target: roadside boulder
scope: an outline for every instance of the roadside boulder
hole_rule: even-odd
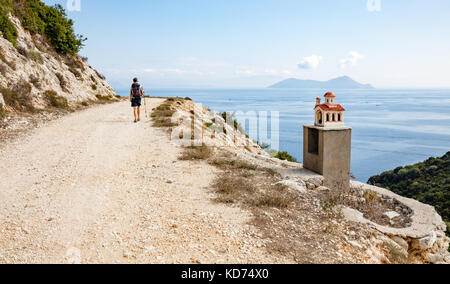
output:
[[[6,105],[2,94],[0,92],[0,110],[4,109]]]

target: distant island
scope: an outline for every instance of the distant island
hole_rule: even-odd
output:
[[[355,81],[347,76],[343,76],[327,81],[304,80],[292,78],[287,79],[268,87],[269,88],[312,88],[333,89],[374,89],[373,85],[367,84],[362,84]]]

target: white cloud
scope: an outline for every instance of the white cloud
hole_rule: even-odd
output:
[[[316,55],[312,55],[308,57],[304,57],[298,65],[298,68],[301,69],[315,69],[319,66],[323,59],[323,57],[321,56]]]
[[[252,69],[242,68],[237,68],[239,69],[235,70],[235,75],[240,76],[254,76],[258,75],[256,71]]]
[[[166,73],[180,74],[184,74],[188,72],[187,71],[177,68],[166,68],[168,69],[164,69],[163,72]]]
[[[349,56],[341,60],[340,61],[340,67],[342,68],[349,67],[353,67],[357,65],[359,61],[365,58],[365,56],[355,51],[351,51],[348,55]]]

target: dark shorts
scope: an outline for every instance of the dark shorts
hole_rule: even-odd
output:
[[[132,107],[140,107],[141,105],[141,98],[133,98],[131,102]]]

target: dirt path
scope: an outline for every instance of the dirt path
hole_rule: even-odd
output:
[[[69,115],[34,131],[29,135],[0,147],[0,262],[5,263],[225,263],[267,263],[286,262],[286,260],[267,253],[264,242],[253,227],[247,225],[250,215],[238,209],[214,203],[209,186],[217,170],[203,162],[182,162],[177,159],[182,149],[170,143],[169,136],[162,130],[153,127],[147,119],[137,125],[130,122],[131,111],[126,101],[97,107]],[[155,99],[150,101],[150,109],[160,104],[162,100]]]

